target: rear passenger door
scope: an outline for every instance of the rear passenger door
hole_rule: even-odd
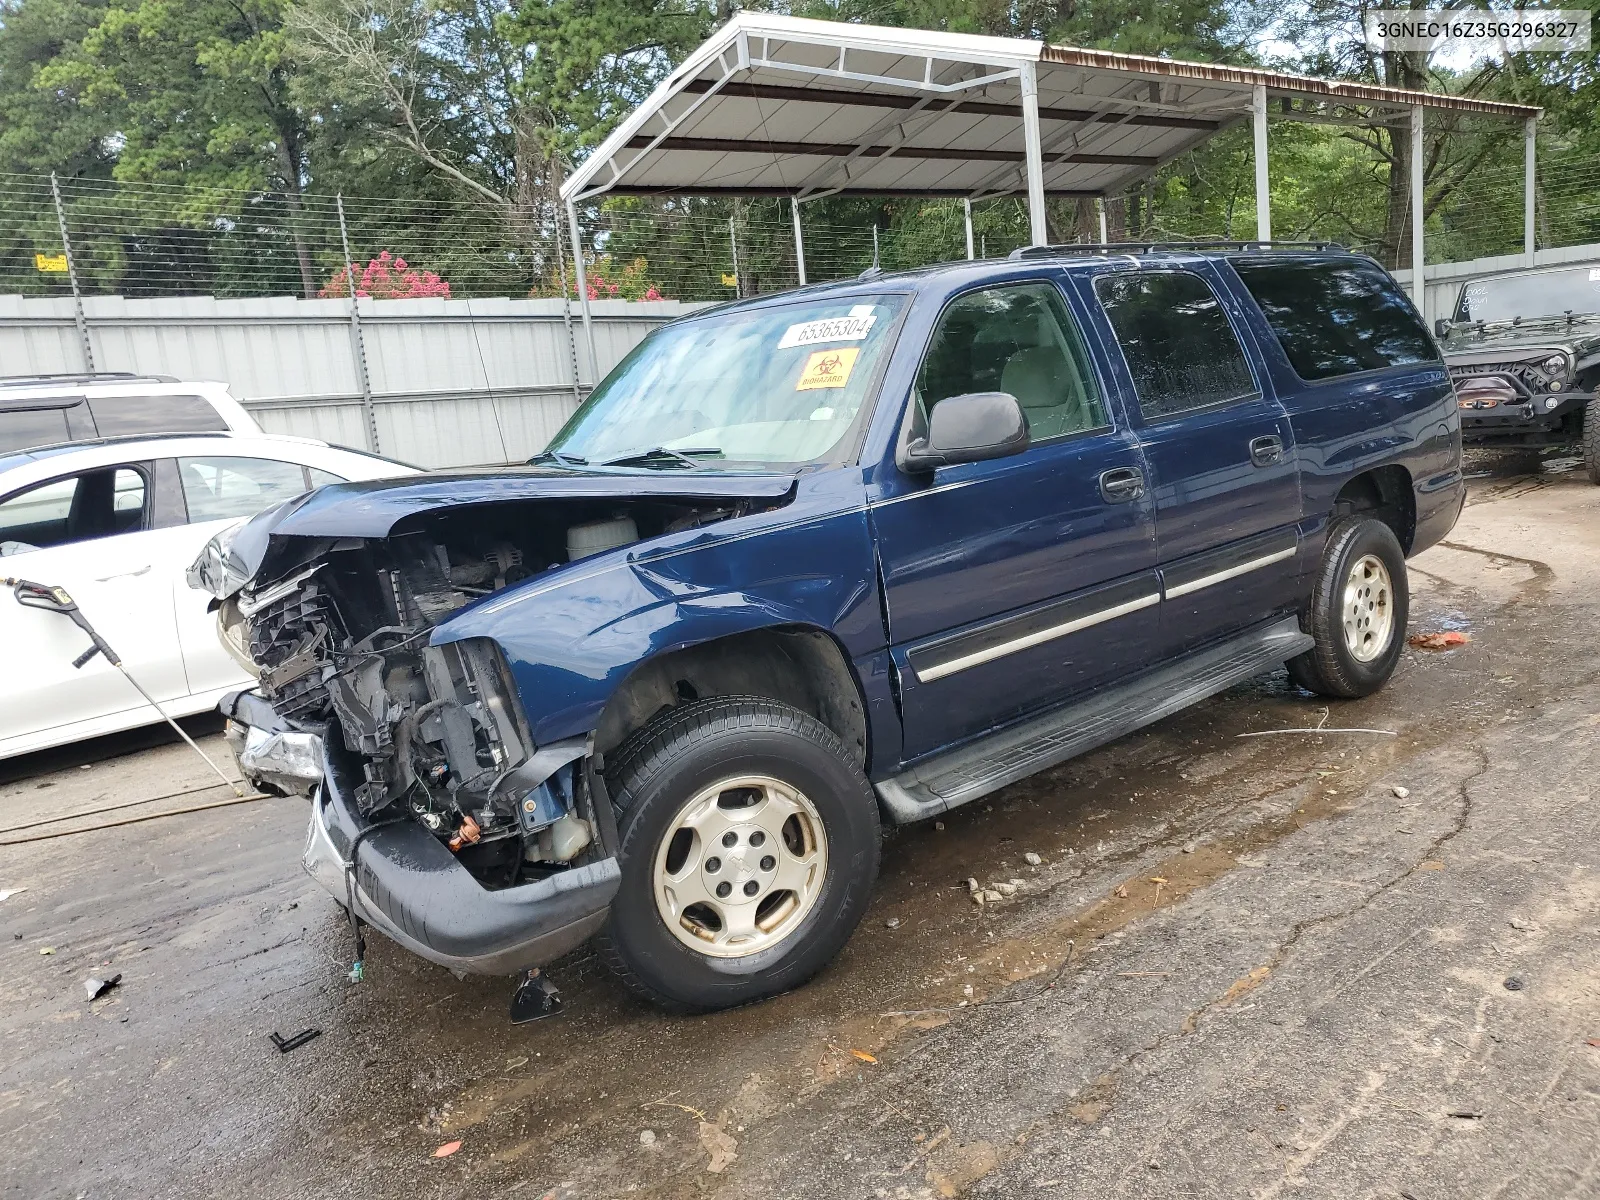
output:
[[[1256,377],[1220,288],[1206,263],[1181,267],[1112,272],[1095,275],[1090,286],[1120,356],[1141,448],[1150,470],[1163,597],[1158,644],[1162,657],[1193,648],[1294,605],[1301,502],[1293,431],[1285,411]]]

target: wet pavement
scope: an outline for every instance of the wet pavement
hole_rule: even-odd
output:
[[[802,991],[711,1018],[666,1018],[628,999],[583,952],[553,968],[568,1010],[535,1026],[508,1025],[506,981],[456,978],[373,938],[362,984],[347,982],[352,940],[335,904],[298,870],[306,802],[277,798],[145,821],[152,813],[227,799],[190,752],[153,731],[0,764],[1,889],[27,888],[0,903],[0,1196],[931,1197],[956,1196],[1600,1196],[1600,493],[1559,457],[1486,459],[1450,541],[1414,561],[1412,631],[1461,629],[1471,643],[1443,653],[1408,650],[1389,689],[1365,701],[1325,706],[1292,690],[1280,671],[932,824],[891,834],[872,910],[838,961]],[[108,970],[122,983],[91,1004],[80,981]],[[1017,890],[997,903],[974,904],[967,879]],[[285,1055],[268,1038],[308,1028],[322,1035]],[[1238,735],[1319,726],[1393,732]],[[39,839],[111,820],[131,824]]]

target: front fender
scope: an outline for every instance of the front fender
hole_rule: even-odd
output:
[[[830,632],[854,660],[883,649],[884,639],[865,512],[859,506],[805,517],[790,508],[613,551],[465,610],[438,626],[431,637],[435,644],[475,637],[489,637],[503,649],[536,744],[591,732],[610,697],[635,668],[654,656],[731,635],[774,626],[803,626]]]

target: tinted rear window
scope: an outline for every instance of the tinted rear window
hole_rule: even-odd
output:
[[[199,396],[172,395],[168,396],[135,396],[90,398],[88,402],[100,437],[227,430],[227,425],[211,404]]]
[[[8,453],[70,440],[66,410],[61,408],[0,411],[0,454]]]
[[[1099,275],[1094,288],[1115,334],[1135,386],[1140,410],[1147,421],[1255,394],[1256,386],[1241,346],[1214,292],[1201,277],[1185,271],[1150,271]]]
[[[1231,263],[1263,312],[1296,373],[1304,380],[1316,380],[1385,367],[1438,360],[1438,351],[1404,293],[1387,273],[1373,263],[1359,260],[1334,261],[1311,259],[1293,261],[1238,257]]]

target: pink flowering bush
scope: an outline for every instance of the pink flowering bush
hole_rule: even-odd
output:
[[[619,266],[610,255],[600,257],[586,267],[585,278],[589,300],[612,299],[655,301],[665,298],[654,284],[645,277],[649,266],[642,256]]]
[[[386,250],[368,262],[364,268],[357,268],[356,296],[375,299],[451,298],[451,285],[434,272],[414,269],[403,259]],[[342,298],[350,295],[350,272],[342,267],[318,293],[320,298]]]

